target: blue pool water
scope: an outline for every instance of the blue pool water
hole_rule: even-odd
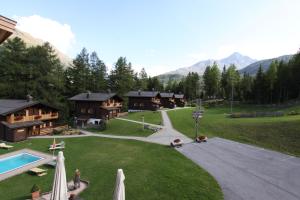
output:
[[[5,173],[22,167],[32,163],[40,160],[44,158],[39,157],[26,153],[22,153],[16,155],[1,159],[0,160],[0,174],[4,174]]]

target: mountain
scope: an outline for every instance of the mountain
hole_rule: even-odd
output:
[[[210,59],[198,62],[192,65],[192,66],[180,68],[174,71],[168,72],[165,74],[173,74],[186,75],[190,72],[196,72],[200,74],[201,75],[203,74],[205,70],[208,65],[212,65],[215,61],[217,63],[221,71],[224,65],[229,66],[230,64],[234,64],[237,68],[237,69],[241,69],[257,61],[247,56],[241,55],[240,53],[236,52],[227,57],[219,60],[214,59]]]
[[[278,57],[274,58],[261,60],[253,63],[238,71],[242,74],[245,73],[247,73],[251,75],[255,75],[258,70],[261,65],[264,71],[266,71],[269,67],[272,62],[272,61],[279,60],[277,61],[282,61],[286,63],[291,59],[293,55],[285,55]]]
[[[16,29],[14,33],[10,36],[11,39],[15,37],[19,37],[20,38],[29,46],[34,46],[41,45],[46,42],[40,39],[35,38],[28,33],[20,31],[21,30]],[[68,66],[72,63],[72,59],[68,56],[65,54],[61,52],[56,48],[52,45],[51,45],[53,48],[58,58],[59,58],[63,65],[67,67]]]

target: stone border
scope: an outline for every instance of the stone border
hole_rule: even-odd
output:
[[[0,181],[2,181],[13,176],[23,173],[30,170],[31,169],[38,166],[43,165],[52,161],[56,159],[56,158],[49,154],[44,153],[24,148],[26,149],[23,149],[0,155],[0,159],[6,158],[12,156],[22,153],[26,153],[31,154],[35,156],[44,158],[35,162],[22,167],[8,172],[3,174],[0,174]]]

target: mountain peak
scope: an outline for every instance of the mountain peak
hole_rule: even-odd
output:
[[[234,52],[229,56],[225,58],[217,60],[218,59],[211,59],[200,61],[192,65],[192,66],[180,68],[174,71],[167,73],[168,74],[175,74],[186,75],[190,72],[196,72],[200,74],[201,75],[203,74],[205,70],[208,65],[213,65],[214,62],[216,62],[221,70],[222,70],[221,67],[222,69],[224,65],[228,66],[232,64],[233,64],[238,68],[236,69],[241,69],[255,62],[256,60],[249,57],[241,54],[238,52]]]
[[[238,52],[235,52],[233,53],[229,56],[227,57],[243,57],[245,55],[243,55]]]

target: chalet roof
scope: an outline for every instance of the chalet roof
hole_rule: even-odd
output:
[[[164,98],[172,98],[174,95],[175,94],[170,92],[168,93],[160,93],[161,97]]]
[[[1,15],[0,16],[0,44],[6,40],[14,31],[15,29],[16,21],[12,20]]]
[[[159,95],[159,92],[157,91],[131,91],[127,93],[126,96],[131,97],[148,97],[152,98],[150,97],[155,97]]]
[[[25,108],[39,104],[46,105],[44,106],[50,107],[54,109],[58,110],[57,108],[47,105],[43,103],[41,103],[37,101],[20,100],[18,99],[0,99],[0,115],[4,115],[3,116],[17,111],[21,110]]]
[[[31,121],[23,122],[11,123],[13,124],[3,121],[1,122],[2,124],[11,129],[22,128],[34,126],[40,125],[45,123],[39,120],[34,120],[36,121]]]
[[[176,98],[180,99],[184,98],[184,94],[176,94],[174,95],[175,97]]]
[[[124,100],[115,93],[81,93],[79,94],[74,96],[70,98],[69,99],[69,100],[74,101],[105,101],[113,97],[116,97],[120,99],[120,100]]]

